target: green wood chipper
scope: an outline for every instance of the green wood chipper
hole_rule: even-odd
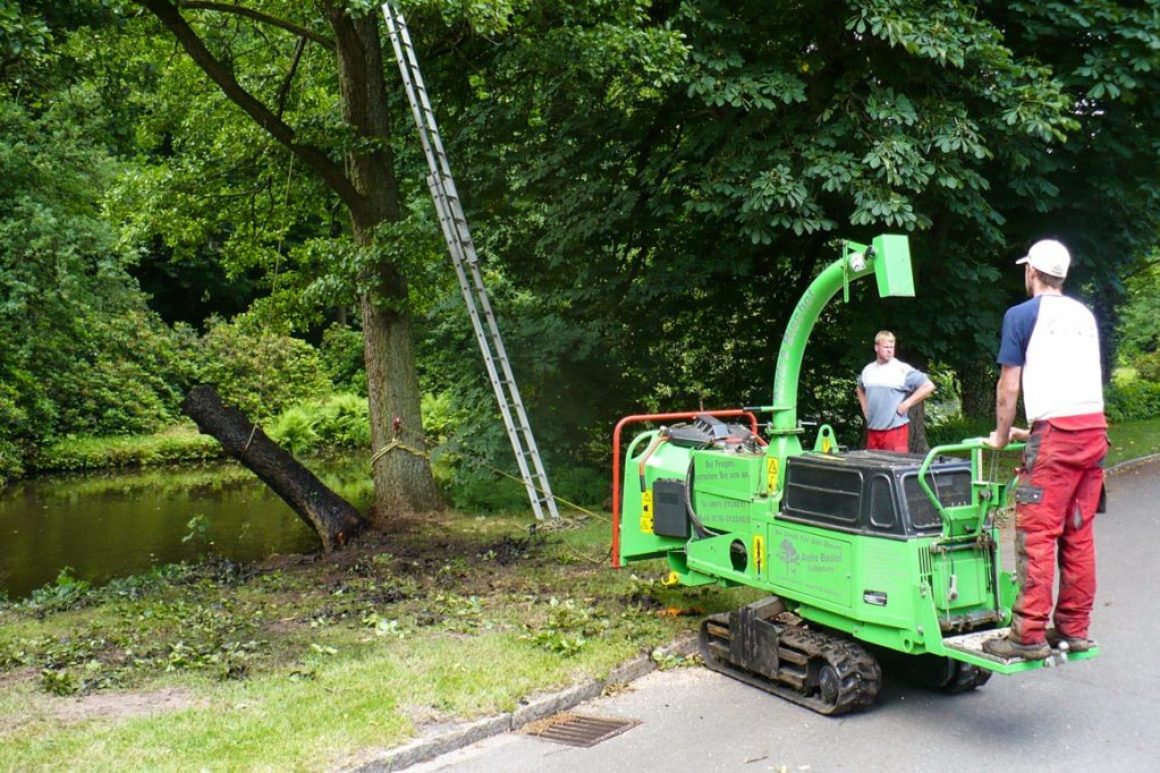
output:
[[[997,516],[1007,504],[1008,484],[985,477],[982,438],[933,448],[926,456],[842,448],[829,425],[821,425],[807,450],[796,409],[799,374],[808,338],[826,303],[854,280],[873,274],[881,297],[915,295],[907,237],[883,234],[867,245],[844,242],[841,255],[812,282],[791,315],[779,352],[771,405],[759,408],[627,416],[614,432],[613,565],[658,558],[667,559],[670,582],[688,585],[752,586],[772,594],[759,602],[704,620],[699,638],[705,665],[823,714],[836,715],[870,706],[879,691],[883,664],[904,669],[945,692],[966,692],[984,684],[994,672],[1009,674],[1096,656],[1098,648],[1069,654],[1064,643],[1045,660],[1002,659],[982,652],[982,641],[1004,633],[1017,591],[1014,577],[1002,569]],[[624,426],[645,420],[660,426],[631,439],[621,461],[620,437]],[[758,431],[757,413],[771,414],[766,438]]]

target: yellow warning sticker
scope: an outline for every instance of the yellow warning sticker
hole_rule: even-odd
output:
[[[641,497],[640,530],[644,533],[652,534],[654,529],[653,506],[653,494],[651,489],[642,492]]]
[[[764,571],[766,561],[765,546],[765,541],[763,535],[753,535],[753,552],[755,564],[755,569],[758,576],[762,575]]]
[[[776,490],[778,478],[778,460],[773,457],[769,457],[767,461],[767,479],[768,493],[773,494]]]

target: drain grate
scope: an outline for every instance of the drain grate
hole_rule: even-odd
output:
[[[626,731],[640,723],[639,720],[605,718],[566,713],[561,713],[540,721],[529,723],[519,732],[555,742],[577,747],[590,747]]]

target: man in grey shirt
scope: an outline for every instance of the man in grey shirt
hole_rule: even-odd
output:
[[[894,358],[895,336],[890,331],[882,330],[875,337],[876,360],[865,367],[858,378],[856,391],[867,426],[867,448],[903,452],[908,452],[909,434],[908,410],[922,401],[935,390],[934,384],[924,373],[901,361]]]

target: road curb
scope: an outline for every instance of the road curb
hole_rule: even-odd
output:
[[[1150,455],[1125,461],[1116,464],[1106,470],[1106,475],[1111,476],[1121,473],[1135,467],[1140,466],[1155,461],[1160,460],[1160,454],[1152,454]]]
[[[515,711],[474,721],[438,727],[425,736],[384,752],[373,759],[340,769],[345,773],[390,773],[434,758],[492,736],[520,729],[527,724],[569,709],[601,695],[608,687],[632,682],[658,669],[657,662],[669,657],[686,656],[696,650],[696,637],[691,634],[680,638],[669,645],[658,648],[651,654],[642,654],[618,666],[605,679],[594,679],[551,694],[534,696]]]

